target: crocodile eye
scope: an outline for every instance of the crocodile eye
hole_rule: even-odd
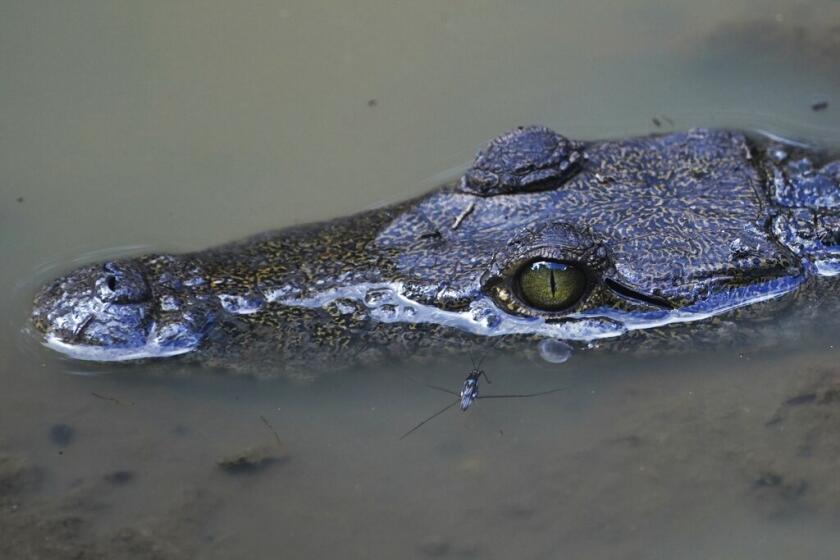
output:
[[[555,261],[539,260],[526,265],[521,269],[517,276],[516,282],[520,295],[525,302],[533,307],[548,311],[558,311],[571,307],[580,300],[586,290],[588,282],[584,272],[572,265]]]

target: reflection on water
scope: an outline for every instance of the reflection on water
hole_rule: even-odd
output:
[[[265,229],[339,215],[414,196],[457,173],[481,142],[516,124],[544,123],[569,136],[584,138],[720,125],[753,128],[828,145],[840,143],[837,25],[840,5],[835,1],[668,3],[649,0],[625,6],[604,0],[577,5],[427,2],[398,7],[386,4],[155,2],[127,5],[91,1],[71,6],[7,1],[0,9],[0,150],[0,286],[0,385],[0,558],[118,558],[433,557],[459,558],[654,557],[832,558],[838,542],[832,523],[840,512],[837,476],[840,381],[832,332],[771,351],[632,359],[592,354],[547,367],[498,356],[485,363],[493,381],[485,393],[533,392],[569,384],[569,390],[533,399],[481,400],[465,414],[454,408],[401,441],[399,435],[449,402],[449,396],[414,383],[408,375],[458,390],[470,359],[407,371],[401,366],[326,376],[310,384],[260,380],[162,363],[139,366],[86,366],[52,355],[21,333],[34,287],[94,252],[143,244],[158,250],[199,248]]]

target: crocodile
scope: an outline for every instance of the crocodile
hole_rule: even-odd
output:
[[[409,358],[428,359],[490,346],[563,362],[569,351],[596,347],[688,349],[691,338],[723,341],[756,330],[737,325],[794,307],[811,313],[838,299],[834,277],[840,275],[840,163],[823,150],[739,130],[703,129],[619,139],[576,142],[541,125],[509,130],[483,146],[463,176],[415,199],[333,220],[262,233],[245,240],[187,254],[151,254],[83,266],[45,285],[34,298],[31,321],[43,344],[74,359],[109,362],[168,358],[239,369],[304,375]]]

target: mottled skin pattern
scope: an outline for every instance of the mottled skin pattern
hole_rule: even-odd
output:
[[[620,140],[573,142],[545,128],[531,127],[508,132],[486,146],[462,179],[414,200],[332,221],[266,233],[238,243],[185,255],[153,255],[87,266],[49,284],[36,298],[32,320],[50,346],[77,358],[110,361],[173,355],[249,371],[299,374],[412,357],[440,356],[489,345],[535,353],[544,338],[563,340],[578,348],[597,346],[639,349],[687,348],[688,337],[703,341],[733,340],[739,332],[735,319],[764,318],[793,307],[806,318],[817,306],[837,299],[837,287],[831,278],[840,268],[840,162],[821,166],[822,156],[727,130],[704,130]],[[537,258],[572,263],[587,273],[587,292],[574,306],[560,311],[541,311],[526,304],[518,292],[517,271]]]

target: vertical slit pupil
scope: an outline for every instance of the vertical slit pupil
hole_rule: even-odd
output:
[[[567,308],[578,302],[585,293],[588,284],[586,274],[574,265],[552,260],[536,260],[522,268],[515,279],[517,284],[518,294],[528,306],[549,311],[559,311]]]

